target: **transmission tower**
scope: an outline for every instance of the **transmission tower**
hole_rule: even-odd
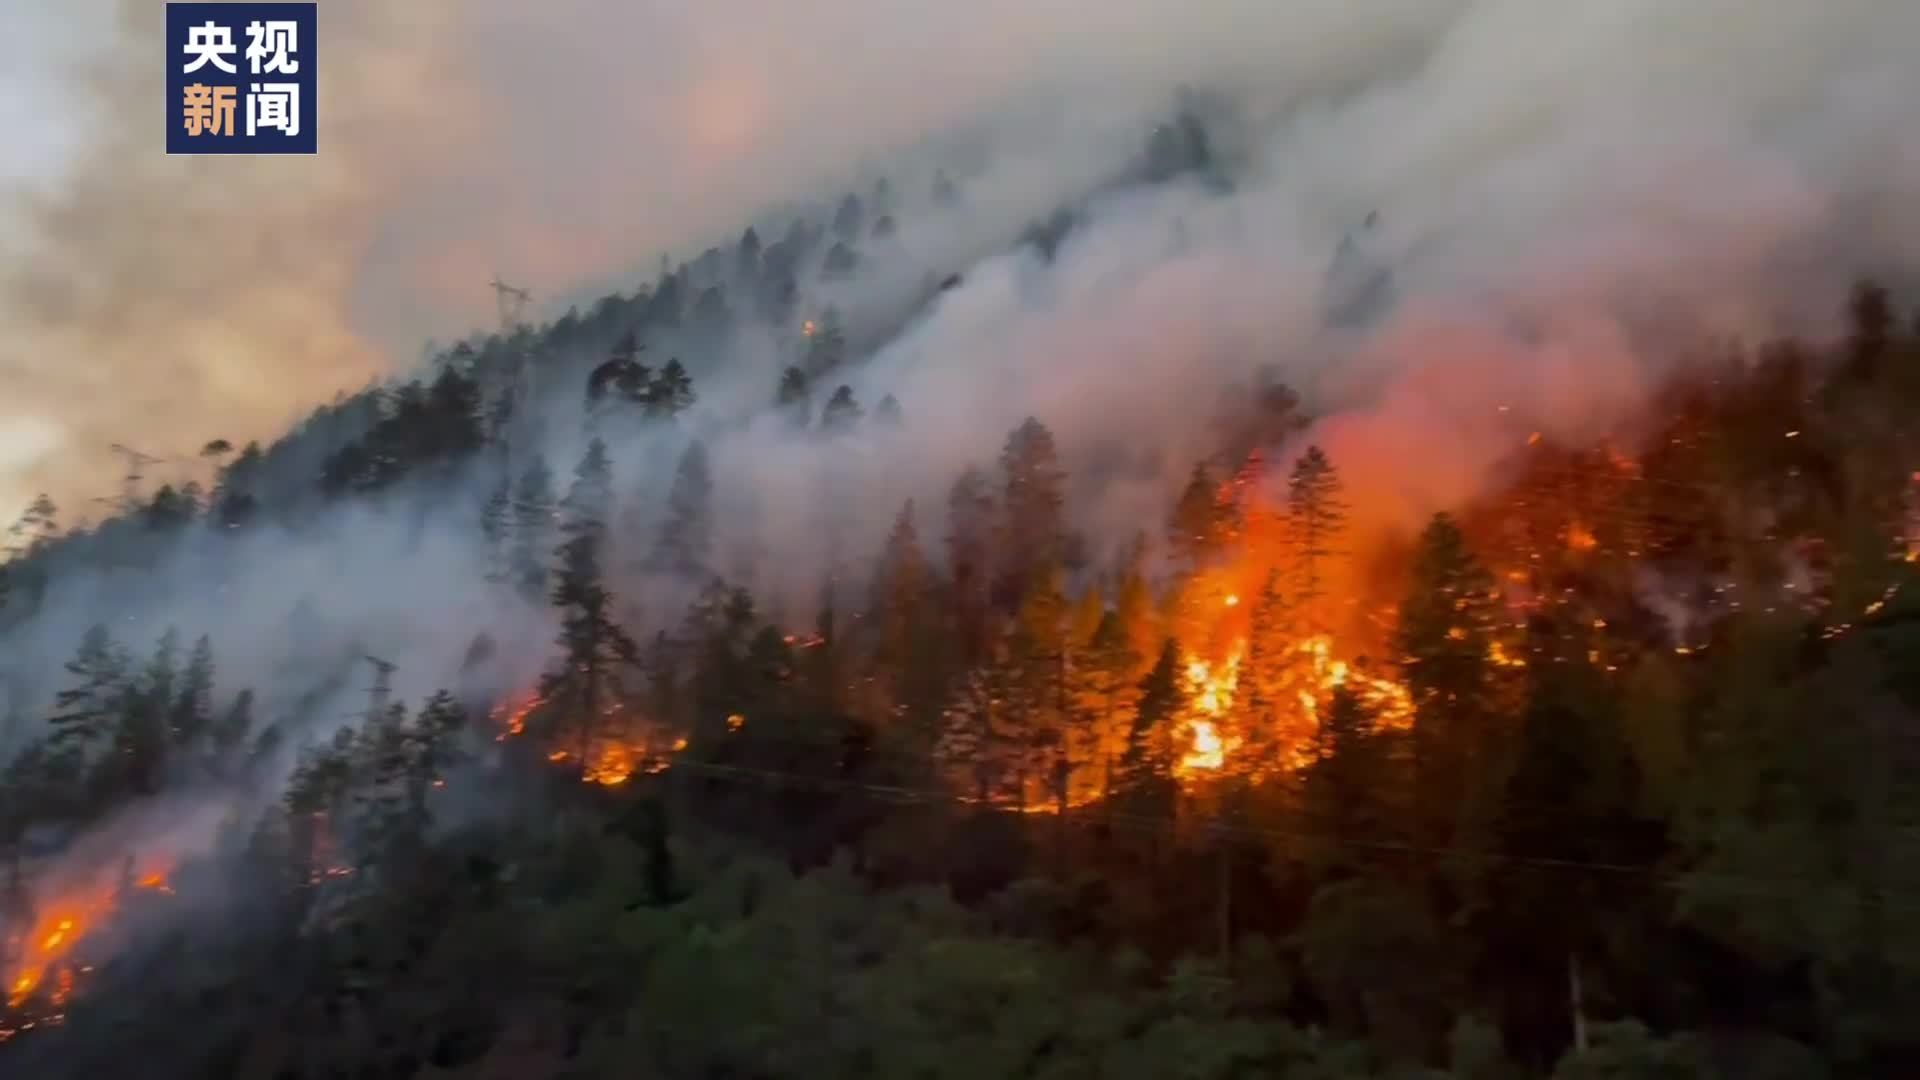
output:
[[[148,454],[119,443],[113,443],[110,447],[111,452],[124,458],[127,462],[127,471],[123,477],[123,486],[120,502],[123,513],[132,513],[140,507],[140,484],[147,466],[164,462],[165,458]]]
[[[488,396],[498,393],[502,414],[497,417],[494,435],[501,442],[508,476],[512,477],[515,458],[512,434],[515,427],[523,425],[522,408],[531,395],[531,365],[519,339],[525,310],[532,298],[530,290],[509,284],[496,273],[489,284],[496,297],[499,319],[499,330],[502,346],[507,351],[506,368],[499,383]]]
[[[364,654],[363,658],[375,668],[375,676],[373,684],[369,691],[369,705],[366,723],[370,726],[384,723],[391,694],[391,677],[397,666],[394,662],[369,654]]]

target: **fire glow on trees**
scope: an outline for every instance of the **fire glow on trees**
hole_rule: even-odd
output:
[[[657,751],[649,740],[633,738],[623,734],[593,738],[581,771],[581,782],[610,787],[622,785],[636,773],[651,775],[663,772],[671,765],[670,755],[684,750],[687,744],[685,737],[673,740],[665,752]],[[489,713],[496,727],[495,742],[503,742],[526,734],[528,718],[548,703],[536,691],[526,691],[509,696]],[[545,755],[550,763],[562,765],[575,762],[579,755],[573,750],[554,748]],[[622,708],[616,703],[607,707],[606,714],[616,727],[623,729],[633,726],[622,720]]]

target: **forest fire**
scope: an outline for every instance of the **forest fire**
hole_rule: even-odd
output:
[[[652,775],[664,772],[671,764],[669,755],[686,749],[687,739],[679,738],[670,743],[667,752],[656,752],[647,741],[616,736],[597,739],[582,759],[576,749],[553,748],[544,755],[549,763],[560,765],[581,761],[580,778],[583,783],[609,787],[621,786],[637,774]],[[528,719],[548,701],[534,690],[511,695],[490,712],[497,728],[494,741],[503,742],[526,734]],[[623,709],[617,704],[605,710],[609,719],[619,717]],[[728,717],[729,730],[736,730],[745,718]]]
[[[503,742],[507,739],[524,734],[527,717],[545,703],[544,698],[536,692],[531,691],[505,699],[492,710],[491,717],[500,729],[494,740]]]
[[[1229,737],[1222,734],[1221,725],[1234,697],[1237,686],[1241,652],[1237,647],[1218,668],[1202,660],[1190,661],[1186,672],[1190,702],[1198,715],[1187,722],[1192,744],[1177,767],[1182,775],[1219,770],[1225,765],[1228,754],[1238,749],[1243,739],[1237,736]]]
[[[173,894],[164,872],[153,870],[135,879],[129,874],[113,887],[76,890],[42,905],[21,904],[23,908],[41,907],[41,913],[28,915],[25,930],[9,933],[4,945],[6,1006],[11,1013],[34,1014],[21,1021],[9,1016],[0,1030],[0,1042],[38,1023],[58,1023],[73,991],[76,968],[83,974],[88,968],[76,966],[75,951],[89,935],[110,923],[125,903],[128,890],[139,890],[168,895]]]

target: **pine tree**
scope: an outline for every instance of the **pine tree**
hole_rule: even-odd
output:
[[[1013,671],[1006,743],[1014,750],[1014,775],[1039,782],[1063,814],[1075,774],[1091,762],[1073,756],[1077,748],[1068,736],[1067,633],[1067,604],[1058,567],[1047,568],[1025,592],[1009,638],[1007,653]]]
[[[1144,677],[1148,668],[1159,654],[1163,633],[1157,624],[1154,599],[1145,570],[1145,537],[1137,535],[1122,558],[1116,589],[1115,613],[1138,662],[1134,672],[1136,678]]]
[[[836,235],[845,241],[856,240],[863,230],[865,217],[865,211],[859,196],[850,192],[844,197],[835,214],[832,226]]]
[[[218,761],[229,762],[252,735],[254,692],[249,688],[240,692],[212,728],[211,735],[213,748]]]
[[[839,310],[831,306],[826,309],[808,337],[806,352],[801,365],[802,370],[811,378],[815,379],[839,367],[847,358],[847,343]]]
[[[690,443],[679,459],[667,501],[667,515],[661,526],[649,567],[659,573],[697,574],[705,572],[711,553],[711,518],[712,484],[705,448],[699,440]]]
[[[1119,791],[1124,802],[1137,813],[1160,815],[1171,812],[1174,789],[1174,767],[1178,762],[1176,742],[1187,707],[1184,674],[1185,661],[1178,643],[1170,638],[1163,643],[1156,661],[1140,685],[1136,709],[1120,764]]]
[[[572,484],[560,505],[562,531],[570,535],[592,530],[603,539],[609,526],[613,500],[613,481],[610,461],[605,444],[600,438],[594,438],[576,468]]]
[[[116,789],[137,794],[157,793],[168,762],[168,714],[175,702],[178,683],[178,631],[170,626],[161,636],[148,663],[125,698],[113,740],[113,760],[109,770],[110,784]]]
[[[624,700],[623,674],[638,663],[638,647],[614,618],[614,598],[604,583],[601,563],[602,529],[590,526],[573,529],[558,551],[559,567],[550,600],[560,615],[561,665],[541,680],[539,694],[545,703],[539,712],[551,739],[565,743],[583,770],[591,766],[593,750],[619,726],[615,720]]]
[[[904,424],[902,408],[893,394],[885,394],[875,408],[874,417],[875,426],[882,430],[889,431],[899,430]]]
[[[427,804],[427,794],[461,758],[457,738],[469,723],[466,712],[448,691],[441,690],[424,702],[407,733],[407,799],[409,836],[417,837],[424,832],[431,819]]]
[[[212,718],[212,700],[214,673],[214,660],[210,638],[203,634],[196,641],[183,671],[175,697],[170,706],[168,725],[175,746],[186,747],[196,745],[205,737]]]
[[[1333,546],[1346,522],[1346,507],[1341,497],[1341,486],[1334,467],[1319,446],[1310,446],[1294,467],[1289,481],[1288,506],[1291,549],[1300,579],[1293,596],[1311,631],[1322,634],[1328,630],[1324,608],[1329,560],[1337,553]]]
[[[128,688],[130,661],[125,652],[114,644],[105,626],[96,624],[84,634],[75,658],[64,666],[73,681],[67,689],[58,693],[49,722],[54,727],[49,742],[54,751],[81,763],[97,748],[106,746],[113,736]]]
[[[954,614],[965,659],[972,661],[984,656],[988,643],[990,586],[993,570],[993,503],[984,478],[978,469],[968,468],[956,479],[948,495],[946,548]]]
[[[669,360],[647,386],[643,402],[645,414],[653,418],[672,418],[684,412],[694,404],[696,395],[690,378],[681,362],[675,358]]]
[[[220,526],[229,529],[239,528],[247,523],[258,509],[258,488],[264,468],[264,454],[257,442],[250,442],[234,458],[221,469],[219,481],[212,496],[214,515]]]
[[[543,457],[535,453],[516,485],[512,509],[512,537],[510,570],[514,583],[530,598],[543,595],[548,577],[547,558],[557,514],[554,502],[552,474]]]
[[[749,285],[758,281],[761,266],[762,244],[755,229],[749,226],[743,233],[736,247],[734,271],[736,280],[743,285]]]
[[[884,709],[891,714],[900,707],[930,601],[931,579],[927,558],[919,540],[913,500],[908,500],[902,507],[880,553],[868,605],[876,622],[875,669],[884,686]]]
[[[1436,840],[1450,840],[1472,812],[1466,803],[1483,794],[1494,709],[1490,655],[1495,639],[1498,604],[1492,577],[1470,554],[1461,530],[1447,514],[1437,514],[1420,535],[1410,587],[1401,609],[1396,641],[1414,711],[1412,740],[1415,798],[1422,824]]]
[[[1117,613],[1103,612],[1072,667],[1070,690],[1074,718],[1070,729],[1078,742],[1073,757],[1086,763],[1094,773],[1093,780],[1103,798],[1112,796],[1119,780],[1141,694],[1140,686],[1134,675],[1140,663]]]
[[[776,408],[786,419],[789,426],[796,430],[806,430],[811,424],[811,391],[808,377],[798,366],[789,366],[783,371],[776,396]]]
[[[427,461],[456,462],[477,450],[484,442],[481,413],[481,394],[478,382],[454,366],[443,367],[427,391],[422,429],[414,435],[417,458]]]
[[[1278,572],[1270,572],[1254,602],[1250,615],[1246,651],[1239,672],[1235,705],[1240,713],[1245,742],[1242,753],[1236,756],[1251,770],[1289,770],[1311,750],[1315,735],[1308,711],[1301,705],[1302,694],[1311,693],[1309,659],[1302,651],[1297,613],[1281,591]]]
[[[612,396],[623,403],[644,404],[653,376],[649,368],[639,362],[638,357],[645,350],[630,328],[618,338],[610,351],[609,358],[590,373],[586,392],[587,402],[590,409]]]
[[[821,431],[830,436],[843,435],[851,432],[858,424],[863,414],[849,386],[843,384],[836,389],[822,410],[820,423]]]
[[[1384,761],[1383,749],[1375,732],[1375,718],[1366,702],[1352,685],[1341,685],[1332,692],[1320,716],[1316,740],[1316,759],[1308,773],[1306,789],[1307,804],[1316,831],[1330,836],[1332,849],[1320,857],[1329,858],[1344,845],[1382,840],[1380,807],[1390,789],[1382,772]]]
[[[935,745],[934,758],[954,786],[975,802],[986,803],[996,799],[1001,785],[1001,760],[996,742],[1002,712],[1005,707],[1004,666],[990,662],[970,669],[960,678],[942,720],[942,727]]]
[[[1169,549],[1181,566],[1190,573],[1201,569],[1220,553],[1228,541],[1228,523],[1218,497],[1219,485],[1203,461],[1196,464],[1176,504],[1168,524]]]
[[[1001,537],[998,546],[1002,561],[994,590],[994,601],[1005,610],[1016,611],[1029,585],[1063,563],[1066,552],[1064,515],[1065,479],[1052,433],[1036,419],[1030,417],[1010,434],[1000,457],[1003,480]]]
[[[8,542],[5,551],[9,556],[20,557],[40,551],[58,535],[57,508],[47,494],[41,492],[8,530]]]

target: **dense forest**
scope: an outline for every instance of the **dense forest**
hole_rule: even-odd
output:
[[[1920,943],[1904,910],[1920,898],[1920,580],[1920,328],[1881,287],[1857,286],[1839,340],[1762,342],[1679,366],[1631,425],[1589,444],[1521,432],[1491,487],[1404,535],[1363,529],[1339,460],[1314,443],[1315,407],[1276,376],[1249,387],[1156,515],[1127,536],[1089,536],[1048,417],[1031,417],[936,499],[905,500],[878,547],[837,531],[831,507],[868,493],[827,488],[811,610],[757,594],[777,543],[722,545],[713,453],[743,422],[699,408],[739,334],[768,329],[783,362],[754,374],[760,404],[797,444],[885,457],[939,401],[859,400],[849,371],[960,278],[931,278],[888,326],[807,301],[885,247],[904,212],[965,197],[945,175],[910,200],[876,183],[765,243],[754,229],[624,297],[444,349],[428,375],[341,398],[271,445],[206,444],[214,485],[129,489],[107,522],[67,531],[44,498],[12,527],[0,611],[0,657],[57,614],[62,583],[108,572],[135,591],[187,564],[206,583],[246,544],[335,528],[348,509],[427,534],[452,522],[484,566],[463,587],[538,613],[553,660],[521,682],[493,628],[446,619],[465,651],[444,691],[402,700],[403,661],[333,632],[308,596],[278,617],[279,661],[228,672],[215,625],[91,626],[50,678],[47,701],[13,700],[0,785],[1,1069],[19,1076],[263,1077],[1871,1077],[1920,1071]],[[1115,187],[1217,172],[1201,124],[1162,127]],[[1362,326],[1391,296],[1391,278],[1348,245],[1335,258],[1330,323]],[[1009,241],[1050,253],[1075,230],[1072,207]]]

